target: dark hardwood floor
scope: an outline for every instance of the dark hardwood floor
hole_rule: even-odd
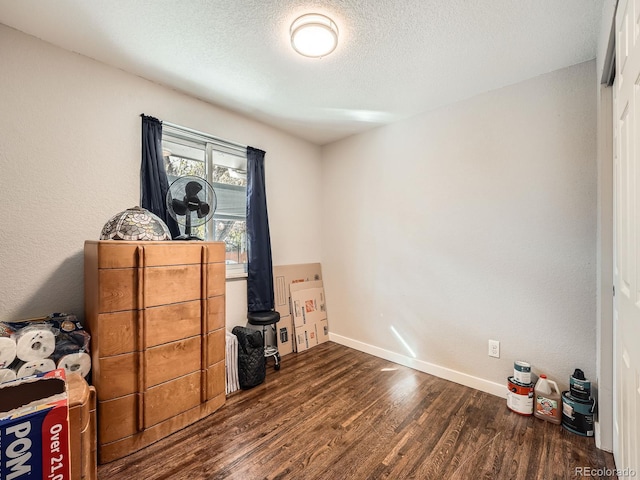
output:
[[[596,449],[594,439],[571,434],[559,426],[531,417],[523,417],[508,410],[504,399],[452,383],[328,341],[303,353],[284,356],[281,371],[275,372],[270,361],[266,382],[253,389],[232,394],[218,412],[147,448],[122,459],[99,467],[99,480],[208,479],[511,479],[559,479],[582,478],[575,468],[615,469],[612,455]],[[604,475],[589,478],[616,478]]]

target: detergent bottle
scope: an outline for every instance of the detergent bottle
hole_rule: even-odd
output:
[[[551,422],[556,424],[560,424],[562,420],[562,412],[561,393],[556,383],[552,380],[548,379],[546,375],[541,374],[534,388],[534,416]]]

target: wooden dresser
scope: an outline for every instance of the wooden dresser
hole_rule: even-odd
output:
[[[98,462],[103,463],[120,458],[144,447],[210,414],[224,404],[225,396],[225,243],[190,241],[146,242],[111,241],[85,241],[85,301],[86,327],[92,335],[92,377],[98,400]]]

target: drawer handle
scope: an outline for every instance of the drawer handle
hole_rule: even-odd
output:
[[[207,299],[208,293],[208,249],[206,245],[203,245],[201,251],[201,293],[200,297],[201,305],[201,389],[201,403],[207,402],[207,382],[208,352],[208,303]]]
[[[137,410],[137,427],[139,432],[145,429],[144,401],[146,380],[145,341],[145,284],[146,278],[145,251],[143,246],[139,245],[137,248],[138,257],[137,274],[137,285],[138,289],[137,296],[138,301],[137,310],[137,332],[138,336],[137,341],[138,371],[138,395]]]

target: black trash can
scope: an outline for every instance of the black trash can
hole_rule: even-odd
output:
[[[232,332],[238,339],[238,378],[241,389],[248,389],[254,387],[264,382],[266,374],[266,364],[264,354],[264,345],[261,331],[259,331],[244,327],[237,326],[233,328]]]

